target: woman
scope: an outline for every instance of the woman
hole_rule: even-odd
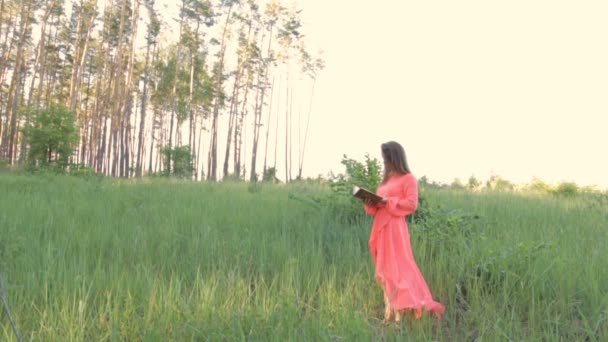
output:
[[[384,162],[384,178],[376,193],[383,197],[382,201],[374,204],[366,200],[365,207],[366,212],[375,217],[369,242],[369,246],[375,268],[376,278],[384,292],[385,312],[385,321],[391,320],[400,321],[402,310],[415,310],[417,320],[421,317],[423,309],[432,312],[440,319],[445,310],[442,304],[433,300],[430,290],[415,261],[412,251],[408,229],[405,217],[411,214],[417,209],[418,201],[418,187],[416,179],[410,172],[403,147],[396,142],[391,141],[381,145],[382,154]]]

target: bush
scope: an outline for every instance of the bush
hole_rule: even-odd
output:
[[[165,162],[164,163],[165,167],[164,174],[166,176],[171,176],[181,178],[191,178],[193,172],[192,155],[191,157],[190,147],[186,145],[187,146],[182,146],[176,147],[172,149],[169,147],[165,147],[162,151],[164,158]]]
[[[276,177],[277,171],[275,167],[269,167],[263,171],[263,181],[266,182],[278,183],[279,181],[280,180]]]
[[[532,262],[538,258],[542,253],[553,247],[553,244],[544,242],[539,243],[527,242],[521,242],[515,246],[508,246],[498,251],[486,251],[487,255],[483,256],[478,260],[467,267],[467,276],[474,278],[484,292],[491,292],[497,288],[501,288],[505,286],[506,278],[506,274],[509,273],[515,276],[510,282],[518,281],[520,286],[524,286],[524,281],[530,281],[530,277],[524,277]]]
[[[72,155],[74,146],[78,141],[79,137],[75,122],[75,114],[67,109],[66,107],[52,104],[48,109],[36,110],[32,112],[32,121],[22,129],[29,145],[28,162],[30,166],[35,169],[49,166],[63,170],[69,165],[69,157]]]
[[[578,187],[575,183],[569,182],[563,182],[562,184],[561,182],[553,192],[556,195],[566,197],[572,197],[577,195],[578,191]]]
[[[476,177],[472,176],[471,176],[468,181],[467,186],[468,189],[471,190],[475,190],[479,188],[482,184]]]
[[[412,228],[420,232],[421,238],[428,241],[434,247],[445,249],[456,249],[467,248],[483,235],[483,230],[485,227],[485,222],[480,215],[464,211],[460,209],[445,209],[440,206],[434,205],[423,199],[419,205],[418,210],[411,216]],[[432,251],[437,253],[437,250]]]
[[[365,155],[365,162],[359,162],[344,155],[341,162],[345,167],[345,173],[333,177],[330,182],[330,186],[332,190],[332,194],[327,197],[320,200],[326,208],[330,208],[341,221],[352,223],[359,221],[366,216],[360,201],[352,196],[352,191],[354,186],[364,187],[375,192],[382,179],[380,163],[377,159]]]
[[[494,175],[490,177],[490,178],[486,183],[486,188],[490,190],[499,191],[513,191],[515,187],[514,186],[510,181],[504,179],[499,176],[495,175]]]
[[[552,191],[550,185],[540,179],[535,177],[530,184],[526,185],[527,186],[523,189],[533,192],[545,194],[545,193],[549,193]]]
[[[3,172],[10,171],[10,164],[4,160],[0,159],[0,172]]]
[[[94,177],[98,177],[98,176],[93,168],[85,165],[83,164],[74,164],[69,166],[69,173],[70,175],[82,178],[89,179]]]

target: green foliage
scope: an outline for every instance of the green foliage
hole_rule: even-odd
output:
[[[27,126],[23,130],[30,147],[28,155],[28,159],[29,165],[35,169],[51,166],[62,170],[67,167],[75,145],[78,141],[79,137],[75,122],[75,114],[69,111],[66,107],[52,104],[48,109],[36,110],[31,113],[32,117],[31,123]]]
[[[531,183],[527,184],[524,188],[526,191],[545,194],[551,192],[551,186],[545,182],[540,179],[535,177],[532,181]]]
[[[238,175],[234,173],[229,173],[222,177],[222,181],[225,182],[241,182],[243,181],[241,177]]]
[[[323,205],[331,210],[337,217],[346,222],[358,222],[367,216],[360,201],[352,196],[352,191],[354,186],[364,187],[375,192],[382,179],[380,162],[375,158],[371,158],[367,154],[363,163],[344,155],[341,162],[345,169],[345,173],[334,176],[330,183],[332,194],[319,200]]]
[[[475,190],[481,187],[482,183],[476,177],[472,176],[471,176],[468,181],[467,186],[468,189],[471,190]]]
[[[360,162],[344,155],[341,164],[344,165],[346,173],[338,175],[334,180],[333,188],[338,191],[343,190],[352,191],[352,187],[356,185],[375,191],[382,181],[382,171],[380,162],[375,158],[371,158],[366,153],[364,162]]]
[[[578,186],[575,183],[571,182],[561,182],[556,188],[553,192],[554,194],[558,196],[571,197],[576,196],[579,192]]]
[[[459,178],[455,178],[451,184],[451,188],[457,190],[463,190],[466,188],[465,186]]]
[[[0,271],[13,264],[18,257],[25,252],[25,242],[23,237],[23,233],[17,231],[13,228],[7,228],[8,232],[3,232],[3,236],[0,240]]]
[[[414,228],[421,231],[423,237],[431,240],[437,246],[443,248],[449,248],[453,247],[455,243],[465,242],[465,244],[469,244],[477,240],[482,233],[485,227],[484,222],[479,214],[475,214],[459,209],[447,209],[437,205],[432,205],[426,202],[421,213],[417,216],[413,216],[412,221],[414,224]],[[458,241],[460,237],[464,241]]]
[[[165,111],[174,111],[179,122],[183,122],[189,116],[191,109],[197,112],[208,111],[212,104],[213,98],[213,85],[212,80],[206,68],[205,54],[196,54],[194,60],[194,77],[190,85],[191,77],[191,57],[186,49],[179,49],[178,46],[171,46],[167,61],[159,61],[155,67],[159,75],[158,83],[155,90],[151,95],[151,102],[155,108]],[[192,99],[190,92],[191,85],[192,87]],[[179,50],[180,54],[176,56]]]
[[[325,185],[300,182],[288,186],[257,183],[264,191],[250,190],[249,183],[202,183],[166,178],[127,180],[100,179],[97,183],[82,178],[53,175],[9,175],[0,176],[0,260],[12,311],[23,334],[42,341],[150,340],[155,341],[227,340],[329,341],[333,340],[442,341],[604,341],[608,335],[608,323],[606,319],[608,270],[605,266],[608,208],[604,197],[536,195],[486,191],[475,192],[425,188],[427,214],[409,225],[414,255],[435,298],[447,306],[443,321],[424,315],[419,321],[406,317],[400,326],[382,324],[382,293],[374,279],[374,271],[368,251],[369,221],[342,223],[313,199],[335,194]],[[0,318],[0,340],[15,341],[8,320]],[[293,191],[302,201],[286,200]],[[599,201],[590,211],[589,200]]]
[[[276,175],[277,173],[277,171],[275,167],[270,167],[263,171],[263,181],[265,182],[278,183],[279,181]]]
[[[510,289],[516,286],[521,288],[533,286],[530,273],[529,266],[543,257],[547,258],[545,253],[554,245],[544,242],[538,243],[527,242],[520,242],[516,245],[508,245],[498,250],[484,248],[482,255],[475,259],[467,261],[469,262],[465,269],[464,276],[470,279],[462,279],[458,287],[458,301],[463,302],[467,302],[471,299],[467,297],[468,288],[464,285],[467,281],[475,283],[481,293],[485,295],[490,295],[501,289]]]
[[[6,161],[2,159],[0,159],[0,172],[10,171],[10,164]]]
[[[187,146],[182,146],[176,147],[172,149],[167,146],[162,151],[164,158],[164,167],[165,165],[164,175],[168,177],[170,176],[180,178],[191,178],[193,170],[192,158],[190,150],[190,147],[186,145]]]
[[[490,190],[499,191],[513,191],[515,187],[514,188],[514,184],[507,180],[502,178],[502,177],[496,175],[492,175],[488,181],[486,183],[486,188]]]
[[[100,177],[95,171],[93,168],[84,164],[74,164],[69,166],[69,173],[70,175],[86,179],[96,178]]]
[[[333,213],[340,221],[348,223],[355,223],[368,220],[368,216],[363,209],[361,201],[351,195],[354,186],[364,187],[375,192],[382,181],[382,170],[379,161],[366,155],[364,162],[357,161],[344,155],[341,162],[345,167],[345,173],[333,177],[329,184],[332,193],[315,199],[320,206],[327,209]],[[419,187],[419,197],[418,208],[412,215],[408,216],[408,222],[419,222],[425,219],[433,213],[424,196],[424,186]],[[426,177],[422,177],[422,185],[427,181]]]

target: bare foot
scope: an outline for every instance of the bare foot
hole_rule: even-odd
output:
[[[398,310],[394,310],[395,318],[395,322],[400,322],[401,320],[401,314]]]
[[[391,305],[386,305],[385,308],[384,318],[385,322],[389,322],[392,318],[393,311],[390,306]]]

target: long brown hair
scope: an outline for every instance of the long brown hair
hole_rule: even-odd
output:
[[[385,183],[391,173],[406,174],[411,173],[407,161],[406,155],[404,150],[402,146],[398,143],[394,141],[389,141],[381,145],[382,156],[384,160],[384,177],[382,182]]]

